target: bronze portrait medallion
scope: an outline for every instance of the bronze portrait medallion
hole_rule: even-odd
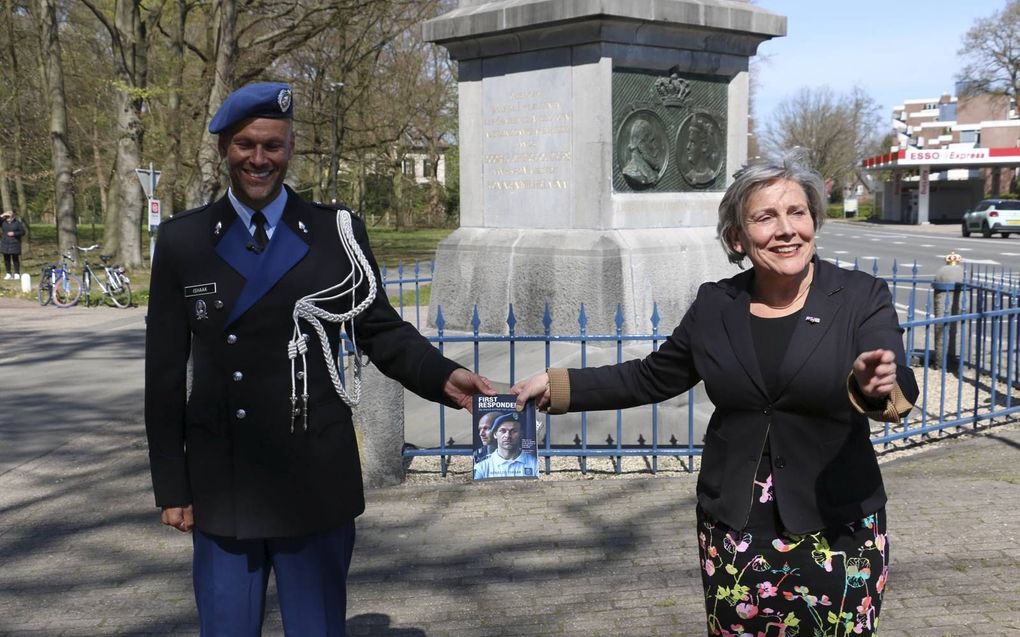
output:
[[[635,190],[647,189],[658,183],[666,169],[669,154],[668,149],[668,138],[665,125],[659,116],[651,110],[635,110],[625,118],[618,129],[616,137],[617,159],[620,170],[628,185]]]
[[[723,134],[721,125],[714,116],[704,112],[696,111],[687,117],[681,124],[677,132],[676,145],[679,172],[684,180],[692,187],[703,188],[710,186],[717,179],[724,164],[723,149]]]

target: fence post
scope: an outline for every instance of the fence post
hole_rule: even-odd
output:
[[[404,436],[404,389],[399,383],[385,376],[373,364],[363,368],[361,401],[353,413],[355,426],[359,442],[363,479],[366,487],[371,488],[401,484],[405,475],[403,454]]]
[[[964,273],[960,256],[951,251],[946,257],[946,265],[941,267],[936,274],[932,285],[934,296],[934,313],[936,318],[957,315],[960,310],[960,297]],[[948,322],[935,325],[934,355],[931,365],[940,368],[945,357],[947,368],[955,367],[957,363],[956,345],[958,326],[956,322]]]

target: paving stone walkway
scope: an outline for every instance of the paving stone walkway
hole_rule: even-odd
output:
[[[543,479],[537,483],[466,484],[454,482],[400,486],[369,491],[367,513],[360,519],[351,583],[349,630],[352,635],[403,637],[456,637],[510,635],[615,636],[704,635],[693,517],[693,477],[640,477],[628,479]],[[132,422],[99,425],[48,454],[0,475],[0,635],[197,635],[189,572],[190,540],[159,525],[152,506],[142,426]],[[883,463],[891,499],[889,513],[893,568],[882,617],[883,636],[1020,635],[1020,550],[1020,427],[1008,424]],[[267,617],[265,635],[283,634],[275,604]]]

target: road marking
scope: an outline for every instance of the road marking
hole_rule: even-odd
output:
[[[934,245],[930,244],[923,244],[919,247],[926,248],[931,248],[935,247]]]
[[[893,241],[892,243],[895,245],[902,245],[906,242],[900,241]]]
[[[837,251],[833,251],[834,254],[846,254],[849,252],[844,250],[839,250]]]
[[[1000,256],[1020,256],[1020,253],[1012,253],[1006,252],[1008,253],[1000,253]]]
[[[988,259],[967,259],[964,261],[968,264],[996,265],[1001,265],[1001,263],[997,261]]]
[[[20,358],[20,356],[13,356],[5,358],[0,358],[0,366],[17,362]]]

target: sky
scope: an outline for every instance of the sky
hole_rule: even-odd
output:
[[[890,121],[892,108],[905,100],[935,97],[954,92],[955,75],[963,65],[957,56],[963,36],[978,18],[988,17],[1006,6],[1006,0],[852,0],[848,2],[828,0],[755,0],[758,7],[787,16],[787,36],[763,42],[759,47],[758,77],[755,100],[755,115],[760,123],[768,122],[778,104],[804,87],[816,88],[827,85],[837,93],[844,93],[857,83],[875,99]]]

